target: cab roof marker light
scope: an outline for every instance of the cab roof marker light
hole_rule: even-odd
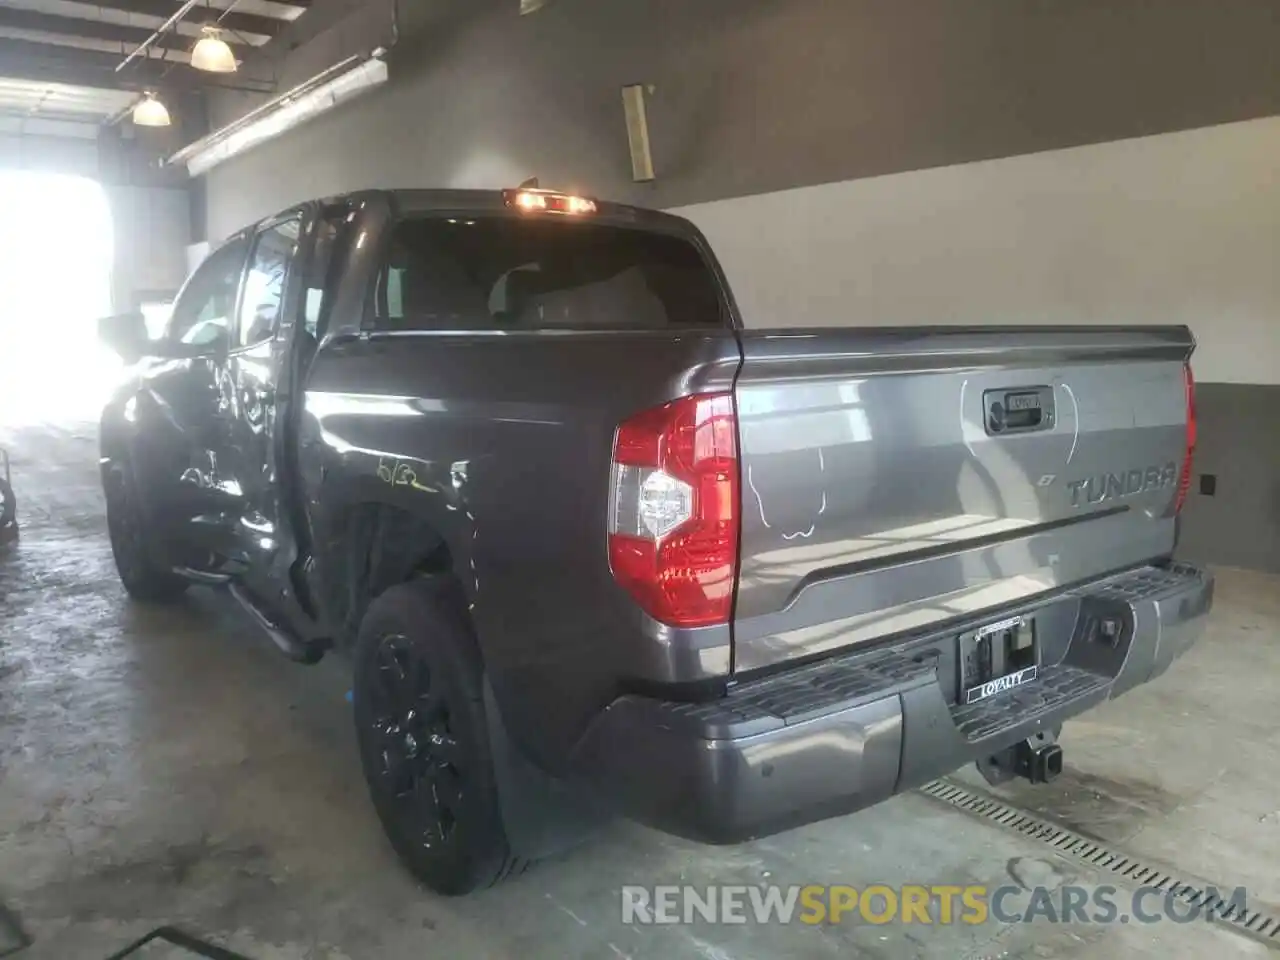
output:
[[[523,188],[503,191],[503,199],[506,205],[522,212],[544,212],[573,215],[593,214],[599,211],[596,202],[588,198],[542,190]]]

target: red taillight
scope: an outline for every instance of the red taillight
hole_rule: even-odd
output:
[[[1183,367],[1186,407],[1186,440],[1184,456],[1174,506],[1174,515],[1181,511],[1189,491],[1192,477],[1192,465],[1197,436],[1194,377],[1189,363]]]
[[[730,617],[738,553],[739,505],[736,418],[731,393],[717,393],[685,397],[635,415],[620,425],[615,438],[608,532],[609,562],[614,577],[654,619],[669,625],[687,627],[726,623]]]

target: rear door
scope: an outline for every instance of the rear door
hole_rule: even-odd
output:
[[[743,527],[735,626],[735,668],[749,670],[824,653],[1019,603],[1042,593],[1170,554],[1175,542],[1174,504],[1186,448],[1188,399],[1183,367],[1194,345],[1186,328],[744,331],[744,363],[737,385],[742,464]]]
[[[228,361],[230,400],[229,427],[224,457],[239,486],[239,504],[230,531],[237,561],[245,566],[241,578],[259,596],[278,596],[294,557],[294,539],[283,494],[280,448],[280,389],[290,361],[294,330],[288,319],[295,313],[299,298],[298,269],[300,244],[313,218],[309,209],[298,209],[261,225],[252,238]]]

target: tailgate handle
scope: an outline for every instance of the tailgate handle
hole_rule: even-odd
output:
[[[983,392],[984,418],[987,431],[989,435],[1020,433],[1052,429],[1055,419],[1053,388],[1048,386],[1024,386],[988,390]]]

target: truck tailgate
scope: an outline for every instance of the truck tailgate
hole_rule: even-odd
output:
[[[751,671],[974,615],[1171,553],[1176,538],[1173,508],[1186,447],[1187,399],[1183,368],[1195,344],[1186,327],[1098,328],[743,331],[743,365],[736,385],[742,476],[741,560],[734,623],[734,671]]]

